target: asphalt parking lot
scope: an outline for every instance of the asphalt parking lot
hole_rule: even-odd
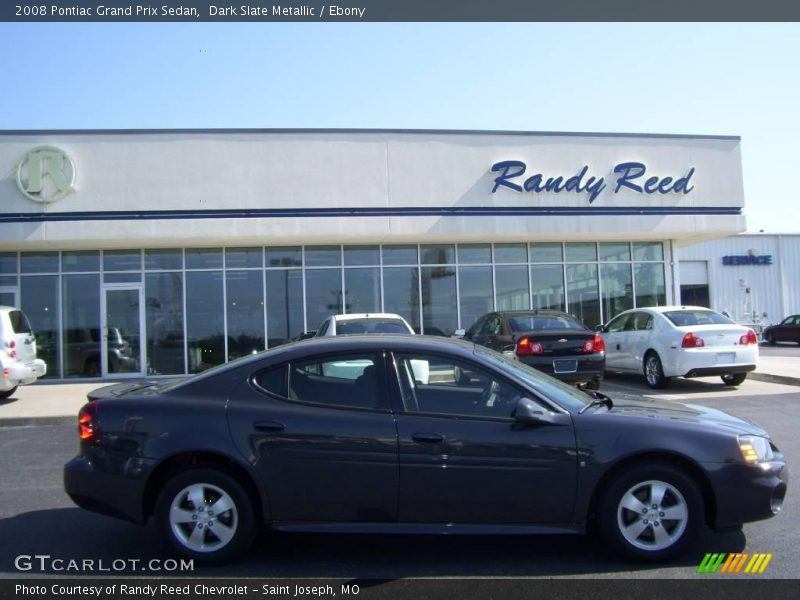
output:
[[[457,536],[453,537],[295,534],[262,534],[248,558],[239,564],[215,568],[195,567],[194,577],[319,577],[391,580],[412,577],[539,577],[600,578],[696,578],[696,568],[706,552],[770,552],[775,554],[763,578],[795,578],[800,570],[800,524],[795,487],[790,484],[784,511],[775,519],[746,525],[742,532],[704,532],[692,552],[679,562],[656,566],[632,564],[617,560],[591,539],[581,536]],[[61,489],[61,466],[76,453],[77,441],[73,425],[8,427],[0,428],[0,452],[13,459],[0,462],[0,553],[0,577],[42,576],[38,571],[20,572],[15,567],[16,556],[46,554],[54,558],[116,560],[165,558],[152,527],[144,528],[77,509]],[[748,380],[738,390],[724,386],[718,378],[673,381],[668,389],[657,392],[648,389],[640,377],[620,376],[609,379],[603,389],[612,396],[638,395],[699,403],[735,413],[765,426],[792,466],[800,463],[800,436],[795,435],[800,424],[800,387]],[[93,575],[142,574],[134,570]],[[180,574],[148,572],[153,576]]]

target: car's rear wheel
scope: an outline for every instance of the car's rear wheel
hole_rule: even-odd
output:
[[[5,399],[10,397],[15,393],[19,386],[15,386],[9,390],[4,391],[0,392],[0,399]]]
[[[776,342],[775,341],[774,334],[772,333],[768,333],[765,337],[766,342],[771,346],[774,346]]]
[[[656,562],[674,559],[687,551],[701,528],[703,509],[703,499],[697,485],[692,478],[678,468],[667,464],[643,463],[617,475],[606,488],[600,500],[597,511],[599,532],[608,546],[625,557],[643,561]]]
[[[743,383],[747,377],[747,373],[739,373],[735,374],[725,374],[721,376],[721,378],[724,384],[730,386],[737,386]]]
[[[157,498],[155,516],[159,532],[168,544],[182,555],[207,564],[220,564],[234,559],[248,549],[255,536],[255,514],[253,503],[245,490],[237,480],[219,471],[211,469],[197,468],[177,474],[167,482]]]
[[[651,352],[646,355],[644,362],[644,373],[648,386],[654,389],[661,389],[667,387],[671,379],[664,375],[663,366],[659,356],[655,352]]]

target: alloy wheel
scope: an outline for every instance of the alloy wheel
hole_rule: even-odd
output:
[[[236,533],[239,522],[237,509],[234,501],[228,493],[219,487],[208,483],[196,483],[186,487],[176,494],[170,506],[169,519],[170,526],[176,539],[189,550],[202,553],[219,551],[229,543]]]
[[[621,498],[617,508],[617,525],[622,536],[631,545],[642,550],[651,551],[658,551],[666,549],[678,541],[686,530],[689,516],[689,509],[685,498],[676,487],[666,482],[657,480],[649,480],[633,485]]]

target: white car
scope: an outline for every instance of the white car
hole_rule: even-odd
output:
[[[671,377],[697,377],[719,375],[725,384],[735,386],[743,383],[749,371],[755,370],[758,360],[758,346],[756,334],[752,329],[737,324],[726,317],[707,308],[692,306],[666,306],[627,310],[606,324],[598,328],[606,344],[606,371],[637,373],[643,374],[650,388],[662,388],[667,386]]]
[[[8,398],[13,395],[19,385],[31,384],[46,373],[46,365],[44,361],[36,358],[36,343],[29,321],[23,312],[16,308],[0,305],[0,399]]]
[[[414,334],[414,330],[404,318],[397,314],[385,313],[354,313],[333,315],[324,320],[316,332],[315,337],[320,337],[350,334],[377,333],[404,334]]]

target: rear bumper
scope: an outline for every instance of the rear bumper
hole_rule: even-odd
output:
[[[758,348],[756,344],[747,346],[732,346],[671,349],[662,362],[667,376],[675,376],[694,377],[708,375],[717,375],[747,372],[755,369],[758,361]]]
[[[735,527],[744,523],[762,520],[773,517],[780,512],[786,494],[789,476],[786,464],[782,459],[766,463],[752,464],[728,464],[704,465],[711,478],[716,497],[716,512],[713,525],[717,528]]]
[[[46,363],[40,359],[35,359],[28,363],[3,363],[3,372],[0,376],[0,391],[6,391],[18,385],[24,385],[33,383],[40,377],[44,376],[47,371]],[[4,376],[6,368],[8,371],[8,377]]]
[[[746,373],[756,369],[756,365],[735,365],[731,366],[722,366],[692,369],[683,376],[685,377],[698,377],[720,375]]]
[[[526,356],[518,357],[519,361],[567,383],[584,384],[592,381],[598,382],[603,379],[605,368],[605,353],[600,353],[592,354],[565,356]],[[557,362],[575,360],[576,362],[574,371],[565,370],[557,373],[555,366]]]
[[[145,519],[143,512],[143,487],[141,480],[114,474],[97,469],[91,460],[84,456],[77,456],[65,465],[63,473],[64,489],[75,504],[84,509],[137,523],[144,523]]]

